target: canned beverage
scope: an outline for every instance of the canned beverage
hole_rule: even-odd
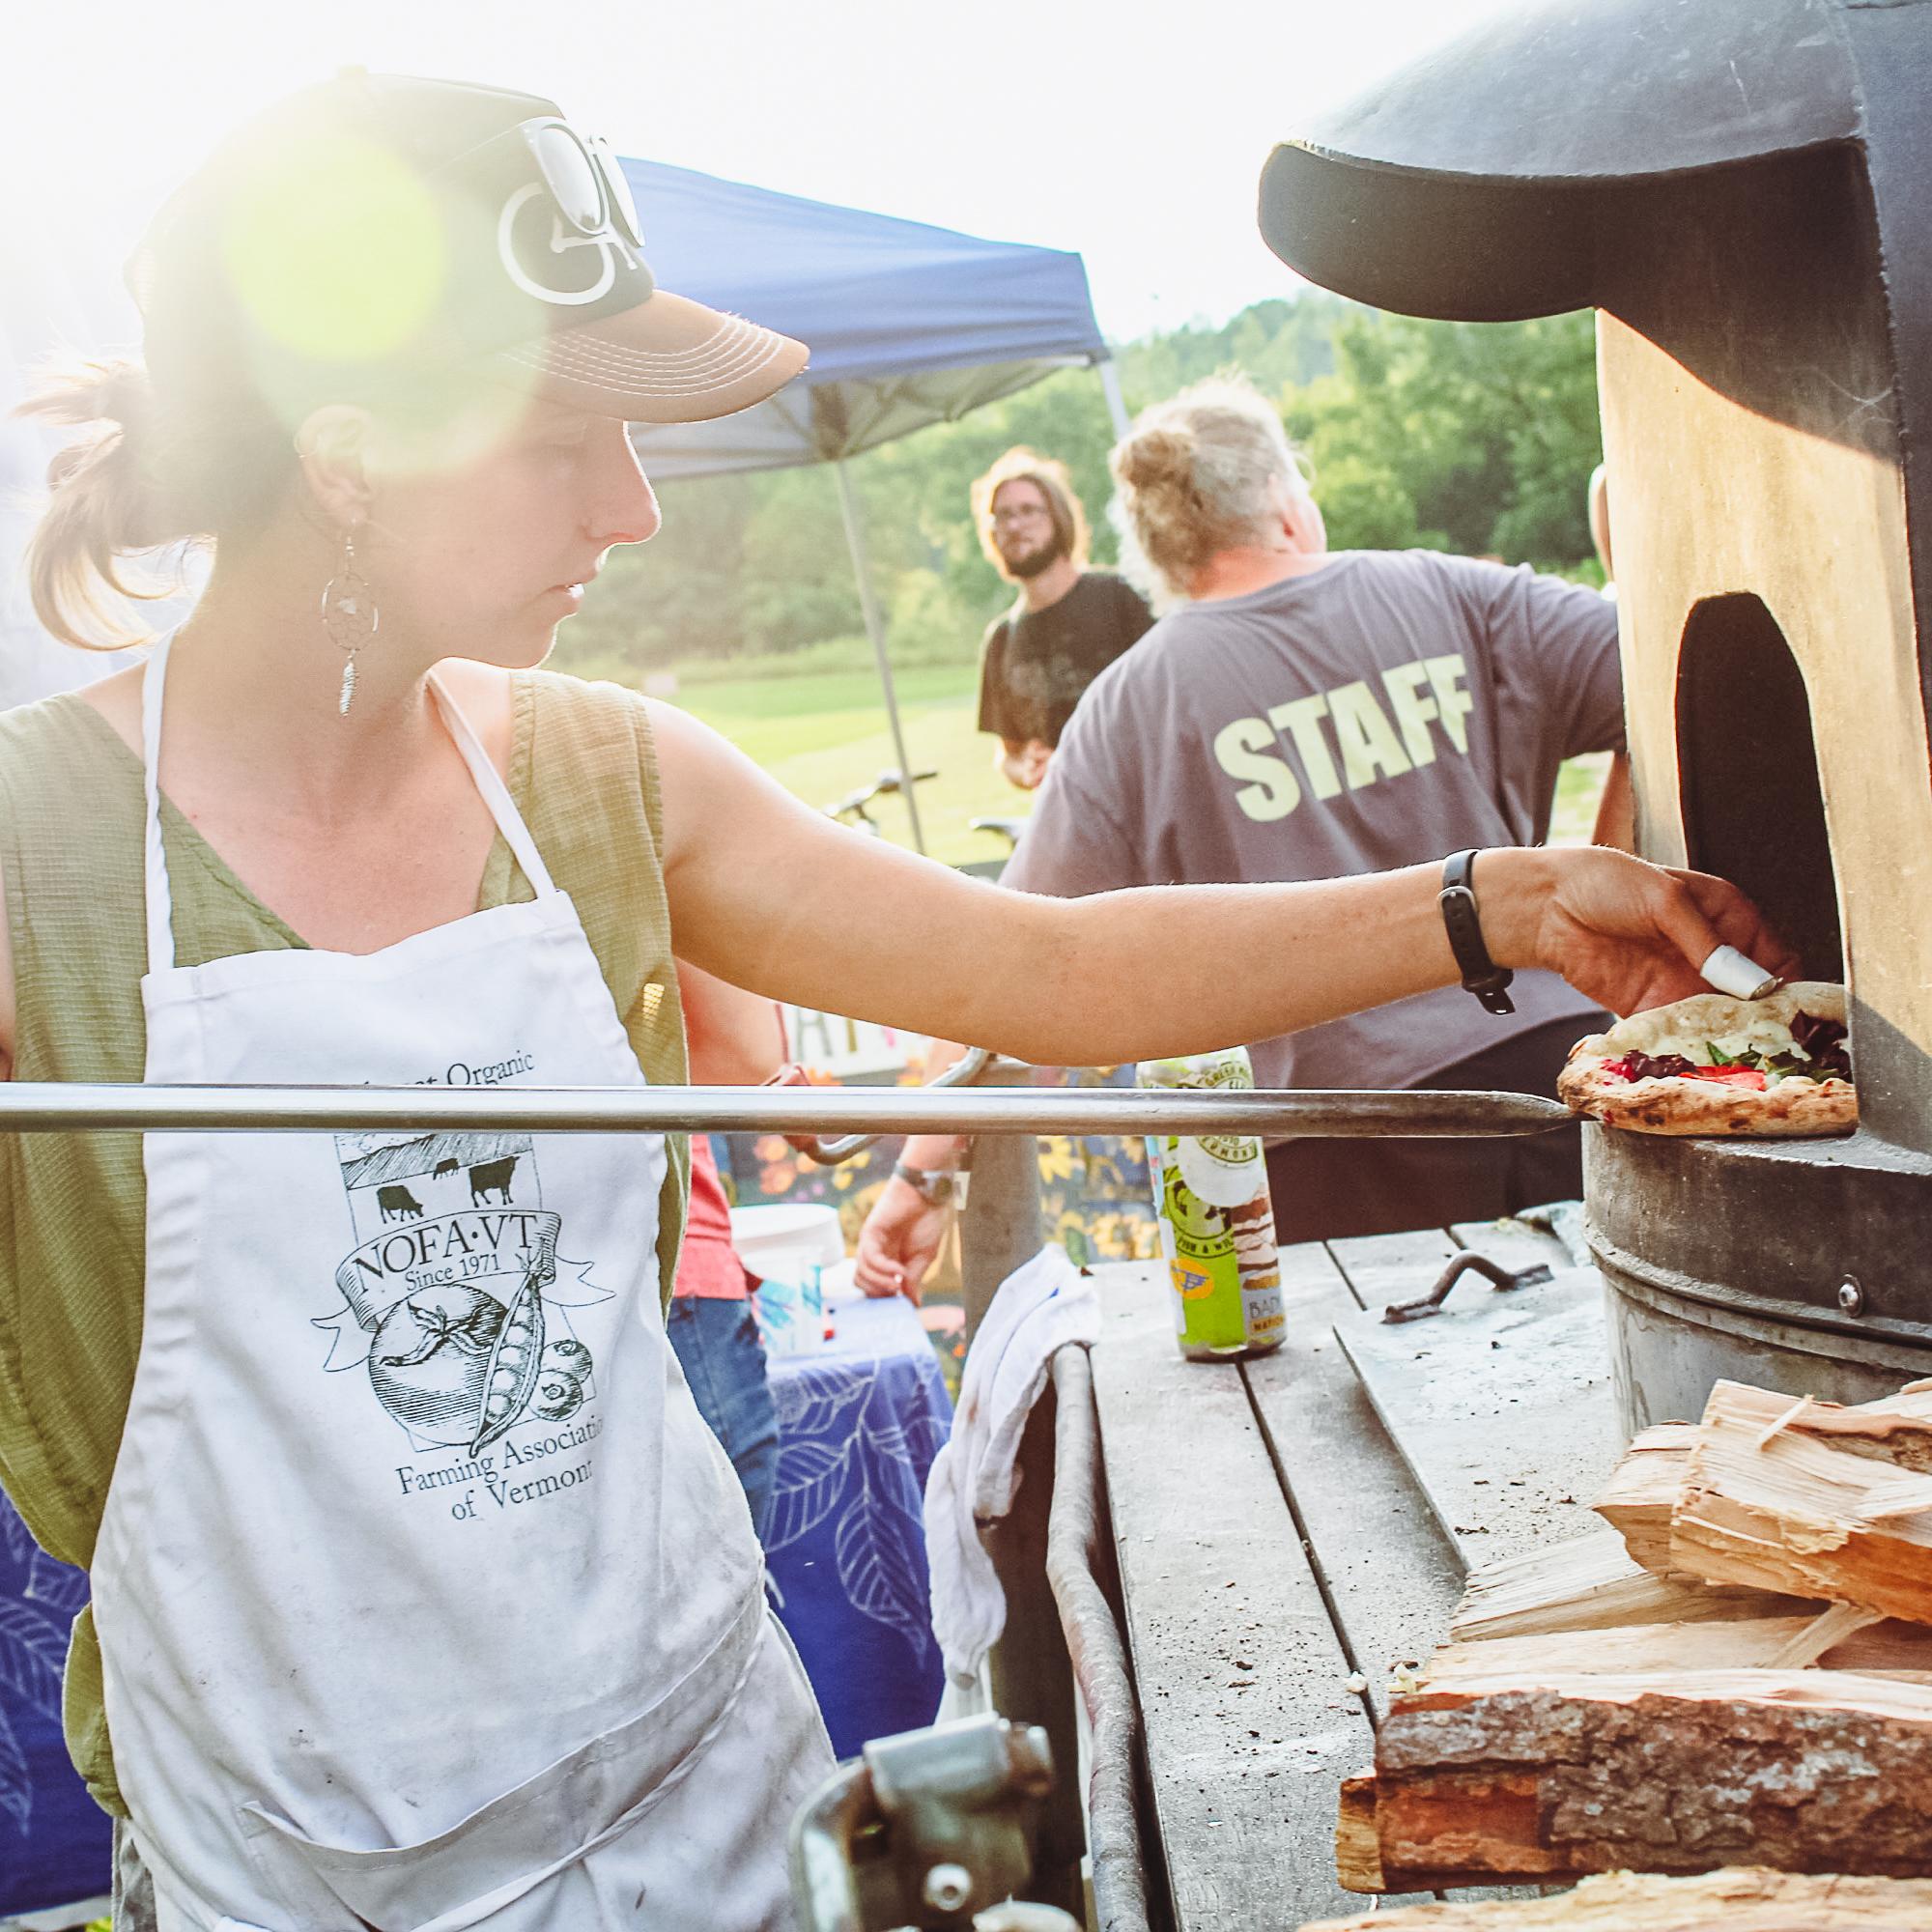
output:
[[[1284,1317],[1271,1204],[1260,1140],[1239,1135],[1189,1137],[1149,1135],[1147,1151],[1162,1251],[1170,1270],[1178,1346],[1189,1359],[1228,1359],[1272,1351],[1284,1339]],[[1137,1085],[1144,1089],[1252,1089],[1255,1081],[1245,1047],[1146,1063],[1137,1068]]]

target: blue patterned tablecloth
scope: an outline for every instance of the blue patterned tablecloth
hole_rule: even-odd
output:
[[[834,1316],[836,1338],[818,1354],[773,1362],[770,1377],[781,1427],[778,1489],[767,1543],[769,1570],[781,1594],[781,1616],[799,1650],[840,1758],[855,1754],[868,1739],[923,1726],[935,1717],[945,1677],[931,1627],[922,1508],[926,1472],[951,1430],[952,1406],[937,1359],[912,1304],[896,1297],[853,1304]]]
[[[61,1725],[61,1683],[70,1627],[87,1595],[85,1576],[41,1552],[10,1502],[0,1494],[0,1918],[96,1897],[108,1889],[110,1824],[88,1795],[65,1749]]]

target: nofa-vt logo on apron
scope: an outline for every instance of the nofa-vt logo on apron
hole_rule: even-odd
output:
[[[475,1456],[525,1419],[566,1422],[594,1395],[592,1352],[572,1329],[567,1312],[612,1298],[587,1281],[588,1266],[565,1263],[579,1277],[566,1293],[556,1279],[560,1215],[544,1208],[532,1142],[527,1135],[452,1132],[413,1136],[342,1135],[335,1139],[356,1239],[334,1277],[346,1307],[314,1322],[335,1336],[325,1368],[336,1373],[365,1365],[373,1394],[419,1450],[450,1445]]]

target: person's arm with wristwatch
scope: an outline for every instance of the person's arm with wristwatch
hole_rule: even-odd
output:
[[[913,1134],[860,1233],[854,1278],[868,1295],[903,1294],[914,1303],[945,1237],[955,1181],[971,1140],[963,1134]],[[1516,1009],[1507,992],[1513,974],[1493,962],[1484,942],[1474,885],[1477,853],[1468,849],[1444,860],[1439,898],[1445,930],[1464,985],[1488,1012],[1512,1012]],[[927,1079],[959,1057],[960,1050],[936,1043],[927,1060]]]
[[[958,1171],[970,1141],[964,1136],[926,1135],[909,1138],[892,1177],[862,1229],[854,1277],[867,1293],[880,1298],[901,1293],[917,1303],[921,1286],[943,1241]],[[1480,847],[1456,853],[1443,862],[1437,897],[1440,918],[1463,986],[1490,1013],[1506,1014],[1515,1010],[1507,990],[1514,974],[1492,960],[1483,932],[1474,877]],[[964,1049],[948,1050],[938,1042],[927,1063],[928,1078]]]
[[[895,1169],[862,1228],[855,1263],[855,1282],[875,1299],[902,1293],[917,1305],[924,1278],[937,1256],[955,1204],[956,1178],[966,1160],[971,1138],[963,1135],[909,1136]],[[969,1050],[957,1043],[934,1039],[929,1043],[923,1071],[928,1086]]]
[[[954,1201],[955,1177],[964,1160],[968,1140],[965,1136],[925,1135],[908,1139],[894,1172],[864,1224],[857,1251],[855,1280],[867,1294],[880,1298],[901,1293],[917,1304],[922,1286],[944,1239]]]

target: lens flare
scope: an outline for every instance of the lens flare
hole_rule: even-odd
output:
[[[224,234],[224,258],[238,298],[252,326],[280,348],[319,362],[350,366],[377,362],[395,355],[431,320],[442,296],[448,257],[438,206],[428,189],[402,159],[383,146],[330,135],[308,142],[251,180],[237,197]]]

